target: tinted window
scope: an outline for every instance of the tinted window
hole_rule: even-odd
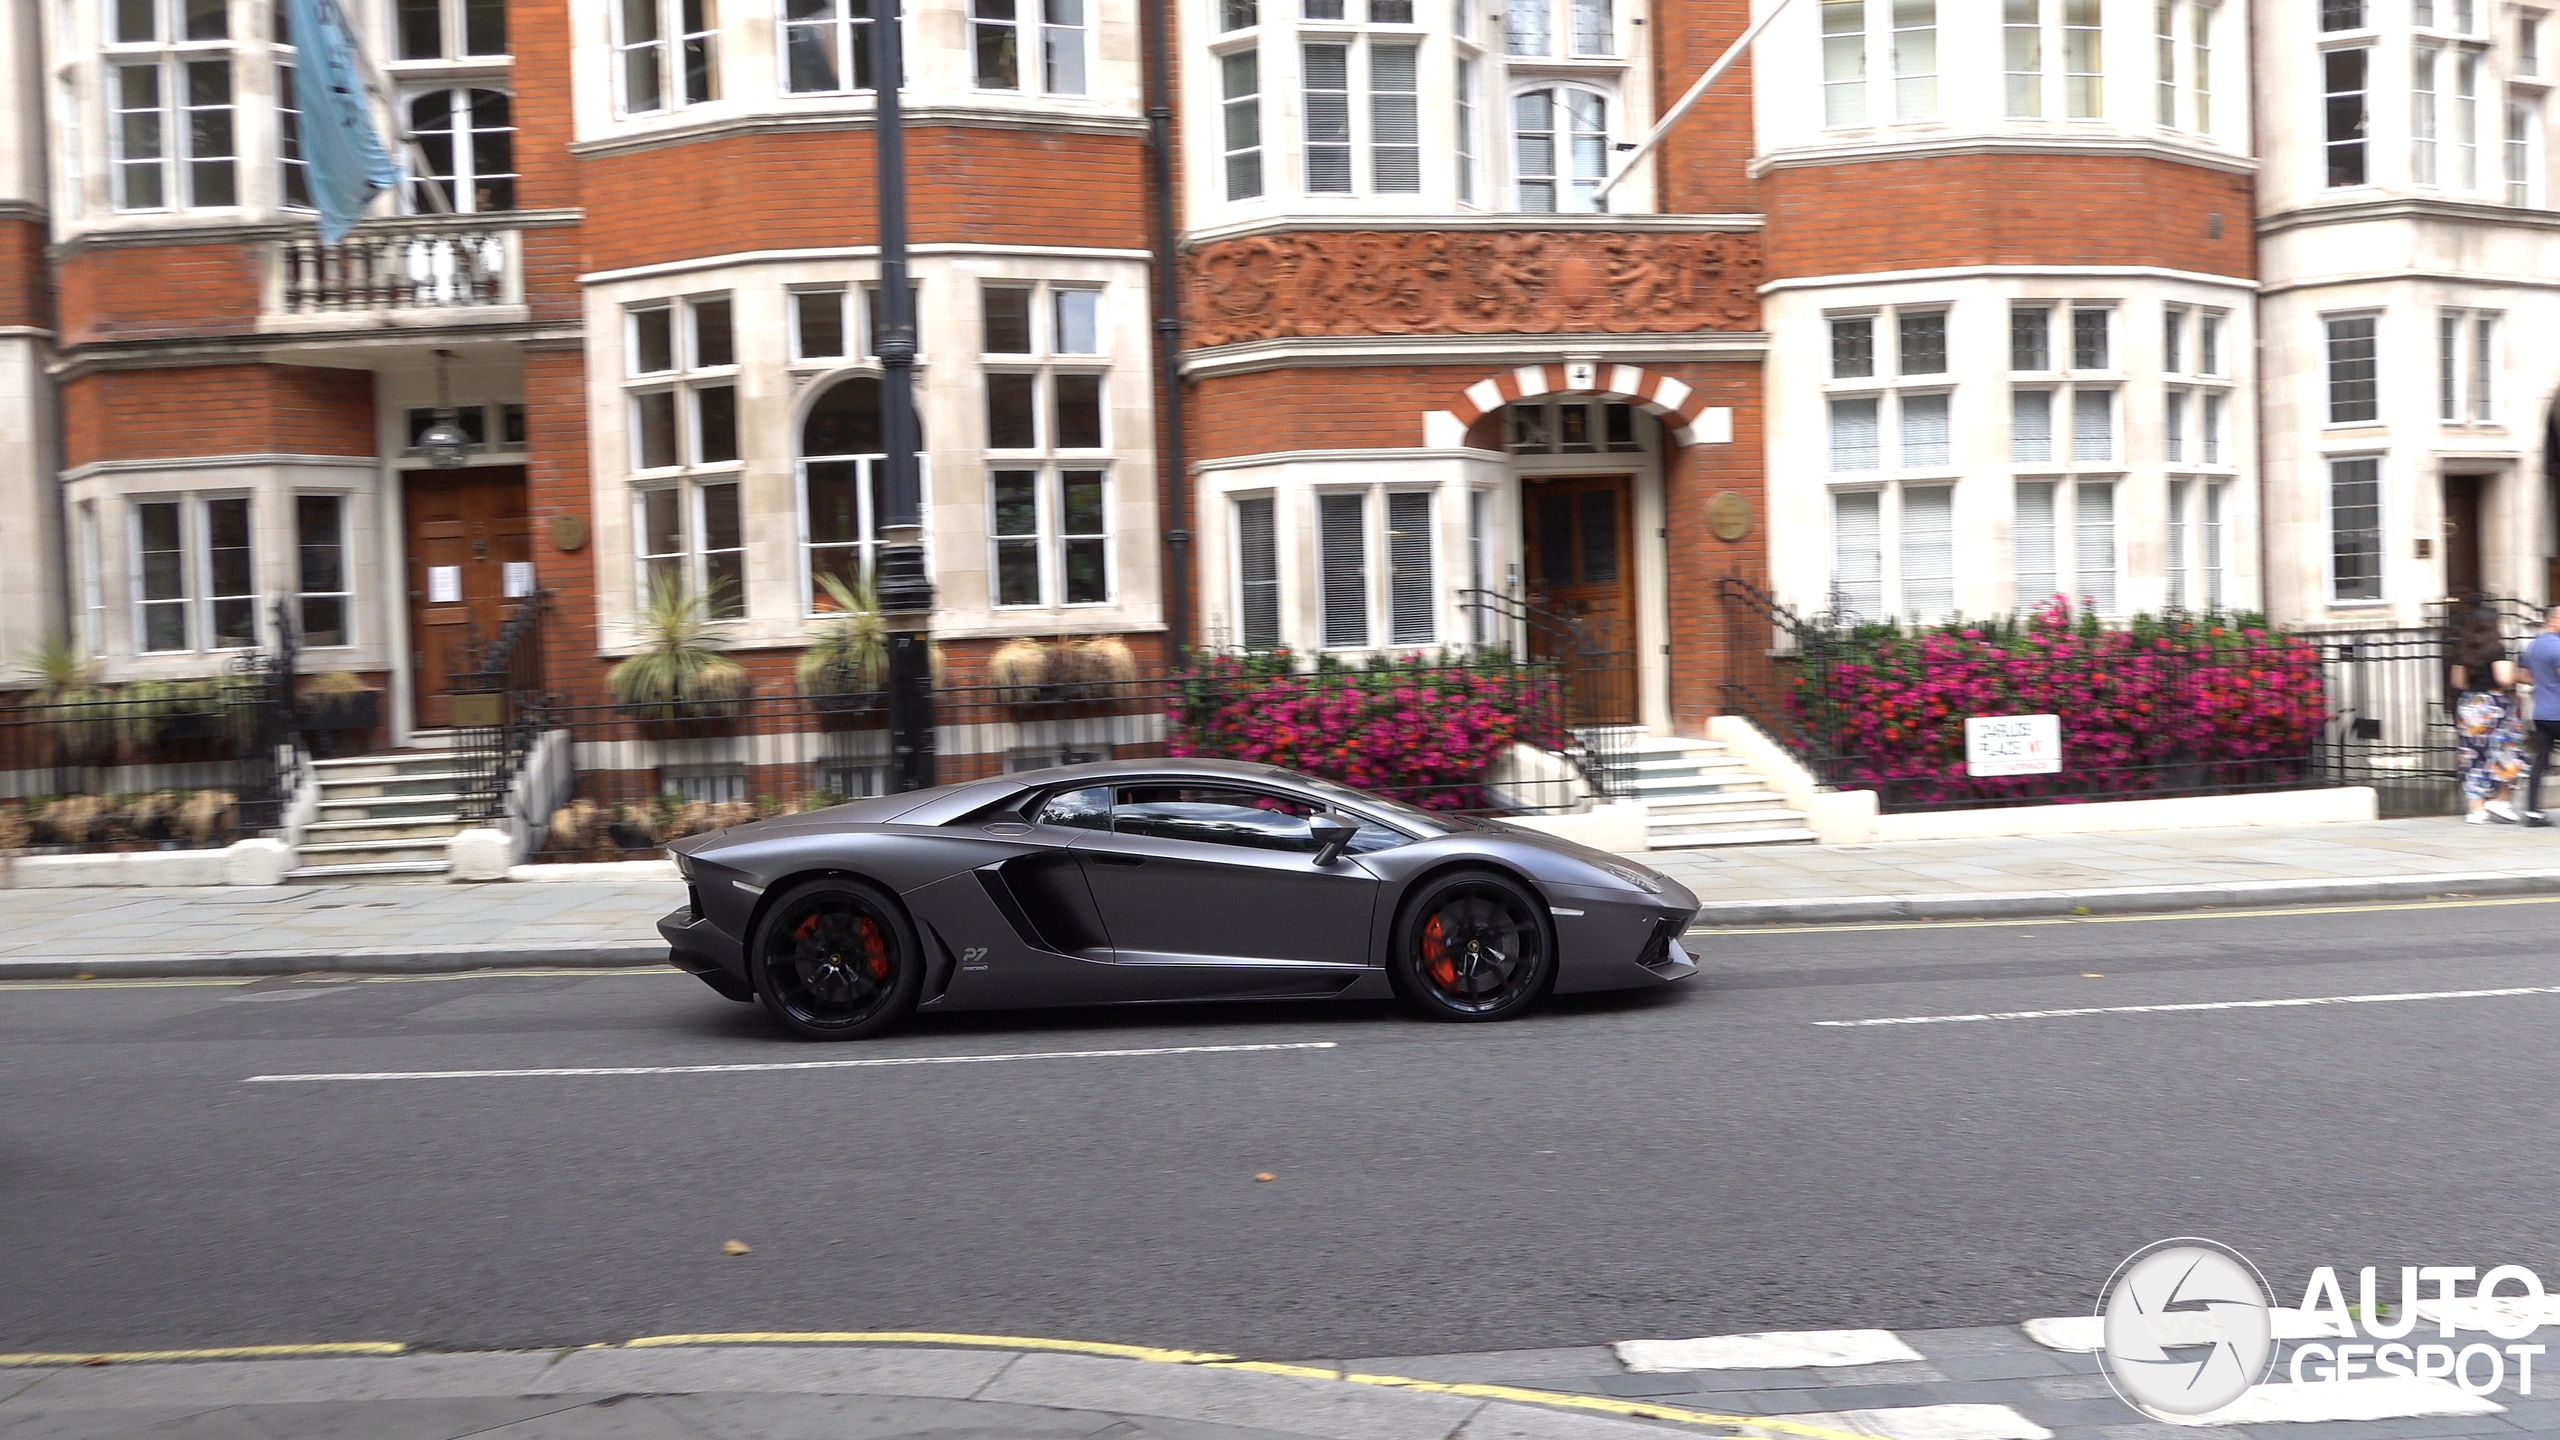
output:
[[[1307,803],[1240,788],[1168,785],[1123,787],[1113,814],[1113,829],[1120,833],[1253,848],[1312,853],[1317,848],[1309,832],[1308,819],[1318,808]]]
[[[1042,803],[1033,817],[1037,823],[1105,832],[1111,828],[1111,791],[1107,786],[1056,793]]]

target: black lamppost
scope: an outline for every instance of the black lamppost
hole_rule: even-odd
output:
[[[906,178],[904,167],[901,91],[903,71],[898,0],[871,0],[880,271],[879,299],[874,317],[874,347],[885,370],[882,392],[885,473],[879,513],[877,595],[889,636],[889,722],[892,751],[890,789],[902,793],[935,785],[935,725],[928,632],[933,593],[924,553],[913,384],[916,331],[907,265]]]

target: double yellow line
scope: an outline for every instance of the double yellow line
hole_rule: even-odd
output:
[[[1069,1354],[1324,1381],[1724,1429],[1742,1429],[1806,1440],[1872,1440],[1860,1434],[1780,1418],[1716,1414],[1642,1400],[1499,1385],[1442,1382],[1286,1363],[1248,1360],[1228,1354],[1069,1339],[918,1331],[787,1332],[769,1331],[657,1335],[581,1348],[638,1350],[685,1347],[823,1345],[905,1345],[984,1348]],[[0,1367],[49,1367],[197,1361],[399,1356],[409,1347],[389,1342],[342,1343],[119,1352],[0,1354]]]

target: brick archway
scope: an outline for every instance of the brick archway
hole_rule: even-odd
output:
[[[1469,386],[1452,408],[1424,414],[1425,443],[1439,449],[1463,446],[1468,429],[1485,416],[1514,401],[1561,394],[1593,396],[1626,401],[1658,417],[1678,444],[1729,443],[1731,436],[1731,411],[1707,405],[1705,396],[1679,380],[1632,365],[1601,361],[1523,366],[1491,375]]]

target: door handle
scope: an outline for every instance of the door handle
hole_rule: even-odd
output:
[[[1090,852],[1097,863],[1109,865],[1132,867],[1142,866],[1145,862],[1143,858],[1107,852]]]

